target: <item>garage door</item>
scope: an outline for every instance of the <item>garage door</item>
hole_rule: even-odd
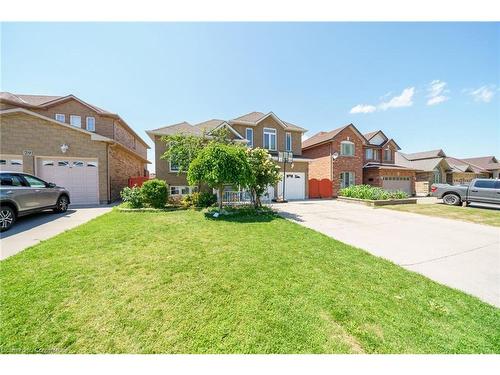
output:
[[[410,195],[412,194],[411,183],[411,178],[403,176],[382,176],[383,181],[382,188],[388,191],[394,191],[398,190],[406,192]]]
[[[286,173],[285,190],[285,200],[296,200],[305,199],[305,173],[299,173],[292,172]],[[278,196],[282,196],[283,187],[283,183],[281,180],[278,184]]]
[[[52,182],[67,189],[70,193],[71,204],[99,204],[99,198],[98,164],[96,159],[72,159],[50,158],[37,158],[37,175],[44,180],[48,182]]]
[[[4,171],[23,172],[23,157],[19,155],[0,155],[0,171]]]

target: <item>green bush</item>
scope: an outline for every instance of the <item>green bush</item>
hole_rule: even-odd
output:
[[[207,192],[196,192],[189,195],[184,196],[181,201],[181,205],[184,207],[192,207],[203,208],[210,207],[217,202],[217,198],[216,194],[211,193]]]
[[[144,200],[144,203],[154,208],[164,208],[167,202],[168,196],[168,188],[166,182],[162,180],[152,179],[147,181],[143,184],[141,189]]]
[[[401,191],[395,191],[391,192],[384,190],[381,188],[368,185],[351,185],[351,186],[344,188],[339,191],[339,195],[346,197],[362,199],[371,200],[401,199],[408,198],[408,193]]]
[[[124,202],[128,202],[131,208],[142,208],[144,203],[144,201],[141,189],[135,185],[135,186],[131,188],[129,187],[125,187],[120,193],[121,198]]]

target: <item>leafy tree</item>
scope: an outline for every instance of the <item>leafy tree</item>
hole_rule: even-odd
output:
[[[207,143],[205,137],[183,134],[176,134],[162,137],[163,142],[167,143],[167,149],[161,157],[161,159],[168,160],[179,167],[179,173],[187,172],[191,161],[195,159],[198,154]]]
[[[254,204],[256,208],[261,207],[260,197],[265,193],[269,185],[275,186],[280,180],[279,166],[273,162],[270,155],[267,150],[260,148],[256,148],[247,150],[247,155],[249,163],[253,176],[249,185],[248,186],[250,190]]]
[[[192,185],[202,182],[206,183],[209,187],[217,189],[219,202],[219,210],[222,210],[222,201],[224,185],[243,186],[249,186],[252,182],[253,176],[245,148],[241,146],[223,144],[215,142],[210,142],[207,146],[200,151],[197,156],[190,164],[187,175],[188,183]]]

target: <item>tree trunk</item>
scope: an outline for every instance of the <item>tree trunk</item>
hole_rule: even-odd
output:
[[[223,211],[222,210],[223,196],[223,190],[224,188],[222,184],[221,187],[220,185],[218,189],[219,199],[219,212]]]

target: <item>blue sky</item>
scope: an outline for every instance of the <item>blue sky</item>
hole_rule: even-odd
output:
[[[3,23],[1,29],[1,90],[15,93],[58,95],[73,94],[91,103],[120,114],[150,145],[144,130],[184,121],[194,123],[213,118],[230,119],[251,111],[273,112],[283,119],[309,129],[309,136],[319,131],[330,130],[351,122],[363,132],[381,129],[407,152],[442,148],[450,155],[461,157],[500,154],[500,24],[486,23],[169,23]],[[151,152],[148,159],[155,161]]]

